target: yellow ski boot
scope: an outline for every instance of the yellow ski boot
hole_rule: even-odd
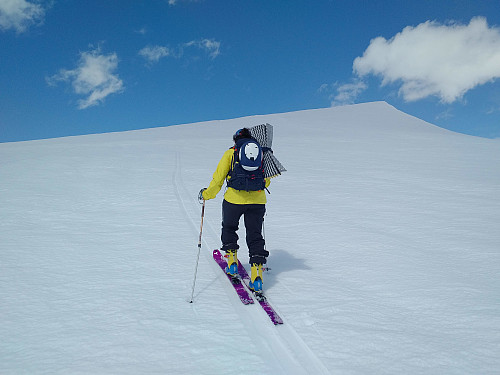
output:
[[[262,292],[263,280],[263,265],[261,264],[253,263],[251,266],[251,274],[250,276],[251,280],[249,284],[250,289],[254,290],[256,292]]]
[[[238,267],[237,250],[228,250],[226,251],[227,263],[228,265],[225,270],[227,274],[228,274],[234,277],[238,275]]]

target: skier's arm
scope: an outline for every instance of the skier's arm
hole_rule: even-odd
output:
[[[229,172],[231,165],[231,161],[234,151],[231,149],[225,152],[218,165],[216,170],[213,175],[213,178],[208,187],[202,194],[204,199],[207,200],[215,198],[218,193],[221,189],[226,177]]]

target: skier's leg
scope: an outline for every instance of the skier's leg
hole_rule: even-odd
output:
[[[230,203],[224,200],[222,206],[222,225],[221,238],[222,246],[221,250],[225,251],[232,250],[237,250],[239,247],[237,243],[238,239],[237,231],[239,226],[239,221],[242,214],[242,205],[238,205]]]
[[[265,248],[265,241],[262,235],[262,229],[265,211],[265,204],[253,204],[251,205],[246,205],[246,208],[244,216],[244,220],[246,231],[246,237],[247,245],[249,250],[250,264],[266,264],[266,259],[269,253]]]
[[[239,247],[237,243],[238,239],[237,231],[239,224],[239,220],[242,214],[242,205],[238,205],[232,204],[224,200],[223,203],[223,215],[221,239],[223,245],[222,250],[226,252],[228,265],[226,268],[226,272],[235,277],[238,273],[238,267],[237,252]]]

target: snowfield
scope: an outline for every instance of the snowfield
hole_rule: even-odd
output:
[[[125,132],[0,144],[0,374],[353,374],[500,374],[500,142],[450,132],[405,114],[382,102]],[[210,255],[219,244],[222,193],[206,204],[202,247],[193,304],[190,303],[202,209],[196,198],[200,189],[207,186],[223,152],[230,147],[235,129],[267,122],[274,126],[274,153],[288,171],[272,180],[264,225],[271,270],[264,275],[264,290],[285,323],[274,327],[258,304],[244,306]],[[242,230],[240,257],[245,265],[248,259]]]

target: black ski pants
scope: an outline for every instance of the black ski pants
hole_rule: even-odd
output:
[[[265,248],[265,242],[262,233],[263,222],[266,209],[264,204],[233,204],[224,200],[222,206],[222,229],[221,240],[223,245],[222,248],[223,251],[239,249],[237,232],[239,225],[239,221],[242,215],[244,216],[244,223],[246,231],[246,242],[249,250],[250,264],[256,263],[261,264],[265,264],[269,253]]]

